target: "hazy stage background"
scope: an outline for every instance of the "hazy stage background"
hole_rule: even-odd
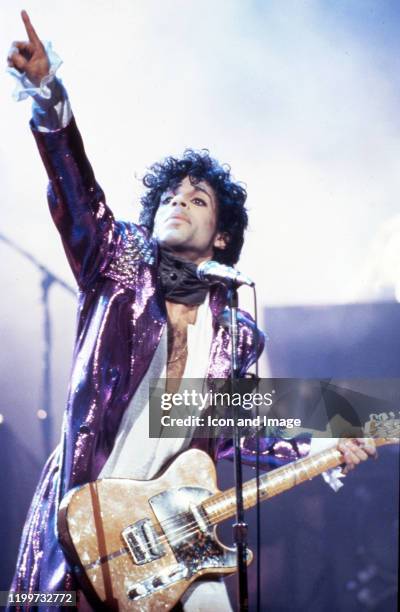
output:
[[[400,376],[399,296],[400,242],[399,192],[400,8],[396,0],[351,0],[345,3],[218,0],[121,1],[85,0],[78,2],[29,0],[19,8],[13,0],[3,0],[0,7],[0,40],[4,63],[11,40],[26,38],[17,10],[26,7],[42,39],[51,40],[64,61],[61,71],[96,175],[117,218],[137,218],[141,176],[149,164],[167,154],[180,154],[185,147],[207,147],[216,158],[231,163],[236,178],[247,183],[250,227],[239,268],[256,280],[262,322],[270,337],[262,363],[262,374],[323,376],[336,373],[359,376]],[[0,418],[0,485],[1,590],[8,587],[24,517],[44,460],[58,440],[67,389],[75,322],[75,286],[45,204],[46,177],[28,127],[29,103],[12,102],[12,78],[4,73],[0,80],[1,111],[0,174],[2,193],[0,244],[3,295],[0,303],[1,383]],[[335,496],[319,479],[265,505],[263,509],[263,608],[274,612],[290,610],[394,610],[397,561],[398,451],[383,448],[379,461],[364,465],[348,478],[345,489]],[[242,291],[241,304],[251,310],[250,292]],[[224,483],[229,479],[230,464],[219,467]]]

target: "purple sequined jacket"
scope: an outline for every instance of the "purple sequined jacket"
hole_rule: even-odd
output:
[[[57,510],[62,497],[71,488],[96,479],[111,451],[122,416],[151,362],[166,323],[165,303],[157,274],[157,244],[144,228],[134,224],[115,221],[86,157],[82,141],[74,120],[66,128],[48,133],[33,131],[50,180],[48,195],[51,214],[60,233],[67,256],[79,287],[79,316],[68,402],[63,425],[62,440],[46,463],[29,511],[21,542],[16,572],[12,588],[16,591],[50,591],[76,589],[75,580],[58,541],[57,532]],[[230,341],[228,332],[218,323],[217,316],[225,306],[224,293],[217,290],[210,295],[214,332],[211,348],[208,375],[215,378],[228,378],[230,369]],[[239,368],[243,374],[257,358],[253,346],[254,327],[245,315],[239,325]],[[299,449],[281,441],[267,439],[261,441],[261,452],[272,459],[281,456],[290,461],[309,451],[307,445]],[[213,449],[214,458],[232,455],[231,445],[216,443]],[[250,440],[243,452],[250,461],[255,452]]]

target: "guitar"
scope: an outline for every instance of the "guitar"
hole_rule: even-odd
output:
[[[109,478],[98,480],[72,490],[62,500],[58,520],[60,540],[68,555],[80,569],[79,578],[86,593],[97,602],[96,609],[144,611],[170,610],[193,581],[205,575],[224,575],[236,572],[236,550],[222,545],[216,534],[216,524],[236,514],[236,497],[234,488],[224,491],[217,490],[215,465],[207,454],[194,448],[179,455],[160,477],[151,481],[138,481],[121,478]],[[344,457],[335,446],[312,456],[307,457],[262,475],[259,479],[259,497],[264,501],[341,464]],[[400,420],[390,419],[379,423],[370,421],[367,427],[367,435],[374,438],[377,446],[399,442],[393,436],[400,435]],[[249,508],[257,503],[257,479],[252,479],[243,486],[244,507]],[[248,564],[252,558],[252,553],[248,551]]]

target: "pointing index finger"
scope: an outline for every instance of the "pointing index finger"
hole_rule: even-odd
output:
[[[21,13],[22,20],[23,20],[28,37],[30,42],[36,45],[37,44],[41,42],[31,22],[27,12],[24,9]]]

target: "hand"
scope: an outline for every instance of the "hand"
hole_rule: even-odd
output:
[[[343,473],[346,474],[362,461],[366,460],[370,457],[377,457],[376,447],[373,438],[356,438],[354,439],[348,439],[340,441],[337,448],[342,452],[345,465],[343,469]]]
[[[49,61],[45,49],[34,28],[31,23],[28,15],[26,11],[22,11],[21,16],[25,26],[29,41],[17,41],[12,44],[7,60],[10,67],[15,67],[20,73],[25,73],[28,78],[35,86],[39,86],[41,81],[49,72]]]

